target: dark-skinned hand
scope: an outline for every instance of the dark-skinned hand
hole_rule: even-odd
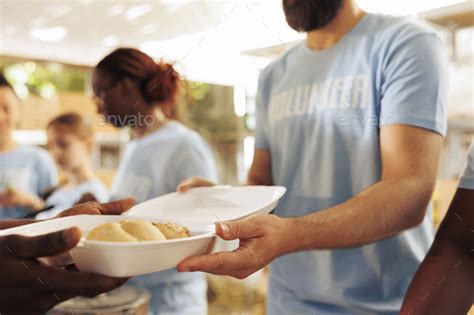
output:
[[[77,227],[34,237],[15,235],[0,236],[0,314],[43,314],[57,304],[77,296],[93,297],[116,288],[125,283],[129,279],[115,278],[51,266],[37,259],[41,257],[51,257],[68,253],[80,241],[81,233]],[[131,198],[109,203],[101,204],[94,202],[82,203],[57,215],[61,217],[83,214],[107,215],[120,214],[133,206],[134,200]]]

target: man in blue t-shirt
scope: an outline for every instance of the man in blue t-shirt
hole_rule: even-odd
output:
[[[412,277],[433,240],[430,199],[435,182],[439,157],[446,128],[446,71],[439,40],[431,29],[408,19],[365,13],[351,0],[326,1],[320,0],[284,0],[283,5],[288,23],[295,30],[307,32],[306,39],[268,67],[261,73],[257,98],[257,120],[255,157],[248,176],[249,185],[281,185],[288,188],[287,194],[275,210],[274,215],[258,215],[242,221],[217,225],[217,232],[223,239],[240,239],[240,248],[233,252],[213,254],[183,261],[178,267],[181,271],[203,271],[243,278],[270,263],[268,314],[397,314]],[[178,187],[182,192],[190,187],[211,184],[203,179],[193,178]]]

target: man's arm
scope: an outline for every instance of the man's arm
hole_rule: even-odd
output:
[[[391,236],[395,235],[404,230],[415,226],[422,222],[435,184],[438,162],[442,145],[442,136],[424,129],[402,125],[382,127],[381,134],[382,176],[381,180],[344,203],[328,209],[305,216],[291,220],[292,232],[298,233],[296,250],[350,247],[366,244]],[[247,184],[252,185],[273,185],[271,169],[271,154],[269,150],[257,149],[255,153],[253,163],[249,172]],[[181,191],[185,191],[191,187],[213,185],[201,178],[193,178],[180,185]]]
[[[439,157],[442,145],[442,136],[433,132],[419,128],[401,125],[382,127],[381,132],[380,143],[381,147],[382,173],[381,180],[342,204],[325,210],[291,220],[294,246],[291,251],[318,249],[345,248],[368,244],[397,234],[421,223],[424,217],[435,183]]]
[[[368,244],[399,233],[418,224],[422,221],[434,187],[438,162],[442,144],[442,137],[435,133],[419,128],[398,125],[383,127],[381,133],[382,179],[343,204],[302,217],[283,218],[273,215],[258,215],[242,220],[217,224],[216,233],[222,238],[228,240],[240,239],[240,248],[229,253],[224,252],[186,259],[178,265],[178,271],[201,271],[244,278],[263,267],[277,257],[293,252],[314,249],[345,248]]]
[[[401,314],[466,314],[474,301],[474,212],[473,208],[474,200],[474,190],[458,189],[447,213],[436,235],[434,243],[417,272],[408,290],[401,310]]]

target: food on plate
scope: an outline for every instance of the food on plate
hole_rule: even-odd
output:
[[[120,223],[114,222],[103,224],[93,229],[87,236],[87,240],[107,241],[114,242],[135,242],[139,240],[125,231],[122,227]]]
[[[165,240],[165,237],[151,222],[143,220],[128,220],[126,221],[120,221],[121,227],[129,234],[135,237],[140,241],[148,241]]]
[[[152,241],[157,241],[161,240],[182,238],[190,236],[189,230],[185,227],[172,223],[154,223],[144,220],[123,220],[119,222],[106,223],[98,226],[88,233],[86,240],[117,242],[129,242]]]
[[[156,223],[158,222],[152,224],[160,230],[162,234],[167,238],[165,239],[176,239],[181,238],[190,237],[190,233],[188,229],[185,227],[172,223]]]

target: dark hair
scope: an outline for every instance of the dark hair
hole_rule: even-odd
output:
[[[174,69],[172,65],[164,62],[156,63],[151,57],[137,49],[131,48],[119,48],[114,51],[105,57],[97,64],[96,69],[100,70],[110,75],[113,80],[119,80],[124,78],[128,78],[139,81],[140,86],[144,99],[152,103],[157,102],[174,102],[179,88],[180,76]]]
[[[4,72],[0,72],[0,87],[5,87],[9,88],[13,90],[13,87],[12,86],[6,78],[3,73]]]
[[[82,116],[76,113],[66,113],[60,115],[56,117],[48,123],[47,129],[52,128],[60,127],[65,128],[80,139],[84,141],[88,141],[93,139],[94,134],[91,126],[87,124],[84,120]]]
[[[342,7],[343,1],[341,0],[283,0],[283,8],[288,25],[295,30],[299,32],[307,32],[315,30],[325,26],[333,20]]]

